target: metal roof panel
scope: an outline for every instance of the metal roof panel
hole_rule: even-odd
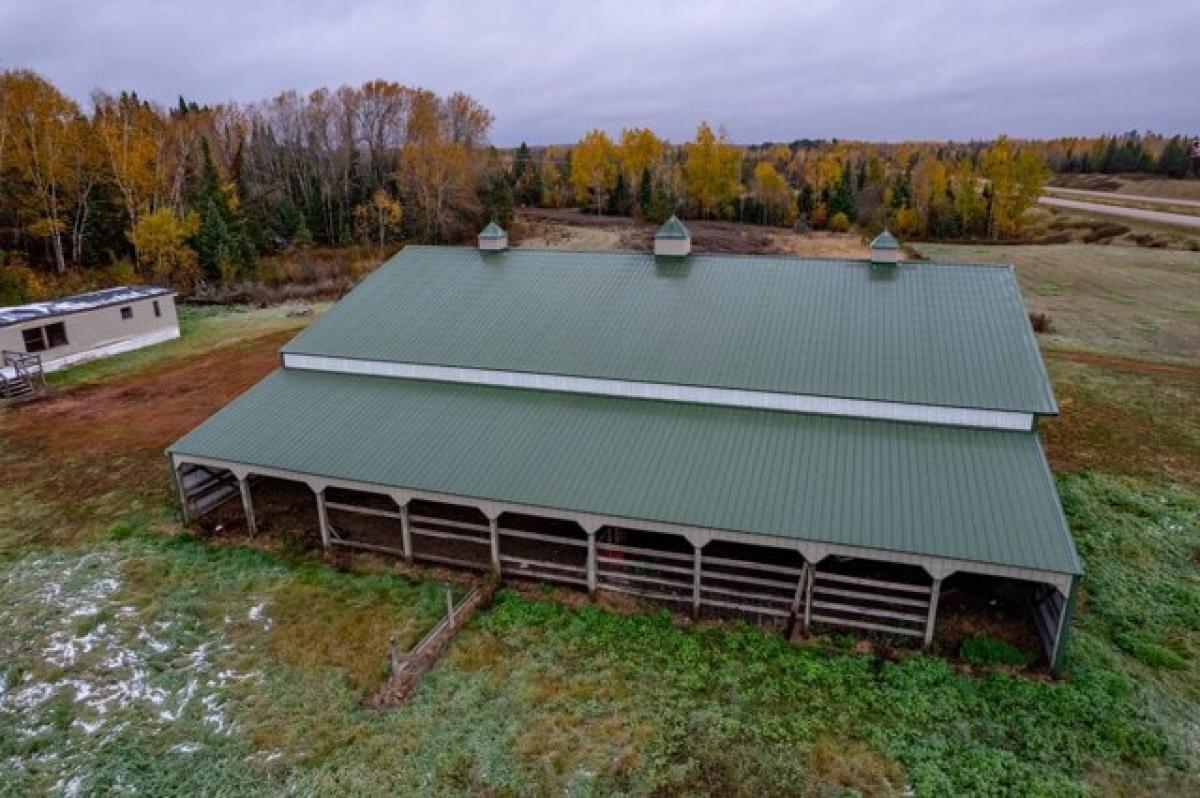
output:
[[[641,252],[597,253],[518,249],[484,254],[468,248],[410,246],[403,250],[282,350],[288,353],[651,382],[1035,413],[1058,412],[1012,269],[987,265],[905,262],[883,272],[862,261],[696,254],[668,263]]]
[[[1037,434],[947,427],[504,388],[281,369],[170,447],[176,453],[372,483],[577,511],[1067,573],[1080,568]]]

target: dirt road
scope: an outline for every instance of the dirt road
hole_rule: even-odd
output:
[[[1050,196],[1039,197],[1039,204],[1050,206],[1090,212],[1157,223],[1200,229],[1200,216],[1191,215],[1083,201]],[[1121,196],[1099,192],[1083,192],[1093,193],[1107,197]],[[1147,198],[1138,198],[1145,202]],[[1177,205],[1179,201],[1172,200]]]
[[[1146,203],[1156,203],[1179,206],[1184,206],[1200,208],[1200,200],[1195,200],[1156,196],[1146,196],[1133,194],[1070,188],[1054,186],[1048,186],[1045,191],[1055,194],[1063,194],[1085,200],[1089,198],[1113,200],[1123,200]]]

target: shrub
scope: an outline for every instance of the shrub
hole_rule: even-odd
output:
[[[978,634],[970,637],[961,644],[960,651],[961,658],[974,665],[985,666],[1008,665],[1026,666],[1029,662],[1029,656],[1012,644],[986,634]]]
[[[1053,330],[1050,317],[1046,313],[1042,312],[1035,313],[1031,312],[1029,316],[1032,327],[1035,333],[1048,333]]]
[[[849,229],[850,221],[847,215],[841,211],[833,214],[829,221],[829,230],[836,232],[845,232]]]
[[[47,292],[47,288],[37,272],[26,265],[15,252],[7,254],[0,252],[0,305],[21,304],[43,298]]]

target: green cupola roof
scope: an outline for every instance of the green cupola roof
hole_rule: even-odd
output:
[[[870,249],[900,249],[900,242],[886,229],[873,239],[870,244]]]
[[[686,226],[673,214],[659,229],[655,235],[655,239],[690,239],[690,233]]]
[[[492,220],[480,233],[478,238],[485,239],[496,239],[503,238],[507,236],[506,232]]]

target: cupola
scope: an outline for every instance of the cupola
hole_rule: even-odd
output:
[[[889,265],[896,264],[900,258],[900,242],[886,229],[870,241],[870,260],[872,264],[885,264]]]
[[[508,245],[508,237],[506,231],[502,228],[493,220],[478,234],[478,246],[481,251],[503,251],[507,249]]]
[[[673,214],[657,231],[654,238],[654,255],[660,257],[685,257],[690,253],[691,245],[691,239],[689,229]]]

